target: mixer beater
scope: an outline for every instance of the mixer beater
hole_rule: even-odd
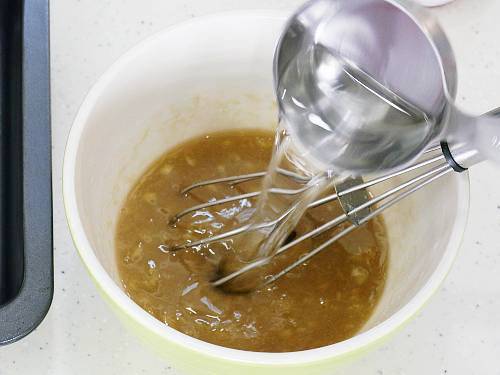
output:
[[[308,209],[313,208],[337,200],[345,212],[313,230],[283,245],[275,252],[274,256],[278,256],[305,240],[316,237],[323,233],[333,230],[343,224],[349,223],[325,242],[305,253],[298,259],[278,272],[266,278],[265,284],[271,283],[327,248],[332,244],[381,213],[388,208],[434,181],[459,168],[453,160],[446,157],[447,144],[443,144],[432,147],[425,151],[421,160],[400,170],[372,178],[367,178],[365,182],[360,178],[350,178],[334,183],[335,192],[310,203]],[[265,228],[275,228],[290,215],[295,206],[291,206],[276,219],[268,222],[263,222],[256,227],[250,228],[250,225],[244,225],[232,230],[196,241],[180,244],[170,247],[168,251],[177,251],[227,239],[241,234],[249,230],[257,230]],[[259,172],[250,174],[226,177],[198,182],[183,189],[180,194],[186,195],[195,189],[199,189],[216,184],[228,184],[232,186],[247,181],[264,177],[267,172]],[[211,207],[226,204],[244,199],[254,199],[261,195],[261,190],[210,201],[187,209],[174,216],[173,222],[180,220],[188,214]],[[269,258],[255,260],[248,263],[239,269],[212,282],[212,286],[221,286],[250,271],[267,263]],[[390,188],[375,196],[370,195],[368,189],[385,182],[396,177],[407,178],[401,184]],[[269,193],[287,195],[300,194],[306,187],[299,189],[287,189],[273,188]],[[288,178],[305,182],[305,177],[289,170],[279,169],[278,173]]]

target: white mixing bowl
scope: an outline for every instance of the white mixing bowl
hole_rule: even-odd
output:
[[[194,19],[159,33],[131,50],[109,69],[93,87],[79,111],[68,140],[63,170],[64,198],[67,217],[75,244],[90,274],[111,306],[128,326],[159,352],[167,356],[170,362],[192,374],[318,374],[329,373],[338,361],[349,357],[385,337],[411,318],[436,290],[445,277],[457,253],[466,222],[469,199],[468,177],[466,173],[449,175],[392,208],[385,214],[390,244],[390,262],[386,287],[378,307],[369,321],[356,336],[342,342],[317,349],[291,353],[256,353],[225,348],[195,339],[166,326],[145,312],[124,293],[117,270],[114,246],[115,227],[119,209],[128,191],[147,166],[168,149],[193,136],[217,130],[232,128],[274,128],[277,116],[272,81],[272,57],[275,44],[285,20],[282,15],[270,12],[248,11],[225,13]]]

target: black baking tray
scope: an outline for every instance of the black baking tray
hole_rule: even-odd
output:
[[[52,203],[51,181],[50,91],[49,70],[49,11],[48,0],[0,0],[0,235],[0,345],[6,345],[27,335],[42,321],[49,308],[53,293]]]

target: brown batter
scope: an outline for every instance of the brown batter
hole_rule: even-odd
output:
[[[242,225],[248,217],[249,210],[255,204],[255,200],[245,200],[200,211],[181,219],[174,227],[169,223],[173,215],[181,210],[208,200],[260,189],[260,181],[247,182],[233,187],[221,184],[197,190],[187,196],[181,196],[178,192],[195,181],[266,170],[272,151],[273,134],[269,132],[245,130],[211,134],[191,140],[168,152],[148,169],[129,194],[121,211],[116,231],[116,251],[119,270],[125,290],[134,301],[162,322],[189,335],[211,343],[244,350],[274,352],[296,351],[320,347],[346,339],[354,335],[368,319],[378,301],[383,290],[387,265],[387,247],[383,222],[379,219],[370,222],[272,284],[250,293],[240,294],[228,294],[210,286],[209,281],[215,277],[220,260],[229,253],[235,251],[232,239],[221,242],[173,253],[166,250],[169,245],[200,239]],[[334,202],[308,211],[295,230],[299,236],[340,214],[339,207]],[[268,267],[270,274],[297,259],[302,254],[331,236],[330,232],[300,245],[275,259]]]

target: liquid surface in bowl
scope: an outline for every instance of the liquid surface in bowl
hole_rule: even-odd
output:
[[[184,209],[209,200],[235,194],[259,190],[260,180],[242,183],[233,187],[221,184],[195,190],[186,196],[180,194],[182,188],[201,180],[262,171],[266,170],[272,151],[274,133],[257,130],[233,131],[206,135],[189,141],[169,151],[149,168],[131,190],[121,210],[116,233],[116,252],[120,276],[125,290],[134,301],[159,320],[180,331],[204,341],[232,348],[254,351],[279,352],[296,351],[320,347],[352,337],[369,318],[382,293],[386,276],[388,251],[385,228],[382,219],[376,219],[359,228],[326,250],[271,284],[249,293],[229,294],[211,286],[209,282],[216,277],[219,262],[229,254],[237,251],[230,240],[175,252],[167,251],[170,245],[201,239],[242,225],[250,217],[256,201],[244,199],[234,203],[197,211],[181,219],[174,227],[171,223],[172,216]],[[336,217],[341,211],[337,204],[331,203],[307,211],[293,234],[298,236]],[[286,253],[275,258],[267,267],[270,274],[276,272],[331,236],[331,232],[304,242]]]

